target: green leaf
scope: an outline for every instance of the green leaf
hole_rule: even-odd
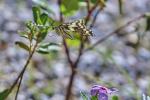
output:
[[[25,50],[30,51],[29,47],[25,44],[23,42],[17,41],[14,43],[19,46],[19,47],[24,49]]]
[[[66,39],[66,41],[68,45],[69,46],[74,47],[78,47],[80,44],[80,40],[76,39]]]
[[[33,29],[35,26],[32,21],[28,21],[26,22],[26,26],[29,30],[33,30]]]
[[[28,39],[28,35],[19,35],[22,37]]]
[[[19,35],[24,38],[28,39],[28,37],[27,32],[23,31],[18,32]]]
[[[88,99],[87,95],[83,92],[81,90],[80,95],[81,95],[83,100],[88,100]]]
[[[50,16],[48,20],[50,25],[54,23],[56,21],[52,18]]]
[[[56,21],[49,19],[49,24],[53,27],[59,26],[61,23],[62,22]]]
[[[32,7],[32,10],[35,23],[39,25],[42,25],[41,19],[40,18],[41,12],[39,7]]]
[[[93,96],[92,95],[91,100],[98,100],[97,96]]]
[[[145,31],[150,31],[150,15],[147,14],[146,17],[146,27]]]
[[[28,29],[26,32],[28,36],[29,41],[30,40],[34,39],[34,34],[35,36],[38,32],[37,33],[38,30],[37,25],[31,21],[27,21],[29,22],[26,22],[26,26]]]
[[[56,27],[60,25],[62,23],[59,21],[57,21],[50,17],[48,19],[48,24],[50,28],[48,29],[53,30],[54,30],[54,27]]]
[[[10,93],[10,89],[5,89],[4,91],[0,92],[0,100],[6,100],[6,99]]]
[[[61,9],[62,13],[66,16],[70,16],[71,15],[76,11],[77,11],[79,7],[78,2],[78,0],[63,0],[61,5]]]
[[[98,1],[96,0],[91,0],[92,3],[96,3]]]
[[[49,50],[46,48],[38,48],[36,51],[41,54],[49,54]]]
[[[45,13],[44,13],[40,15],[40,18],[43,25],[45,25],[48,20],[48,15]]]
[[[18,31],[19,35],[21,35],[22,36],[27,34],[27,32],[23,31]]]
[[[93,3],[96,3],[98,1],[96,0],[89,0]],[[85,2],[85,0],[79,0],[77,1],[84,2]]]
[[[113,95],[112,100],[119,100],[118,96],[114,96]]]
[[[105,6],[105,2],[108,0],[99,0],[101,4],[102,2]],[[97,3],[97,0],[90,0],[92,4],[93,2],[94,4]],[[80,2],[85,2],[85,0],[77,0]]]
[[[59,46],[59,44],[53,43],[43,43],[39,45],[41,46],[39,47],[44,48],[48,48],[50,46]]]
[[[49,27],[42,27],[40,30],[38,37],[38,42],[40,42],[44,40],[47,35]]]
[[[53,51],[57,51],[61,48],[59,46],[61,45],[54,43],[43,43],[41,44],[40,44],[38,49],[36,51],[39,53],[43,54],[47,54]]]

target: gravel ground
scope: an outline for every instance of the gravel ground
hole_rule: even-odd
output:
[[[130,25],[119,33],[117,33],[121,35],[113,36],[101,44],[97,46],[95,50],[85,53],[81,58],[78,71],[79,70],[78,74],[74,83],[74,90],[73,92],[76,100],[80,100],[80,96],[79,92],[82,90],[88,92],[90,88],[93,84],[97,84],[116,87],[119,91],[118,94],[122,100],[137,100],[133,98],[137,95],[140,96],[143,92],[149,94],[150,94],[150,76],[149,78],[150,72],[150,36],[150,32],[144,33],[145,20],[140,20],[138,23]],[[14,45],[15,41],[21,40],[25,41],[17,34],[19,30],[23,30],[25,26],[24,22],[28,20],[32,20],[32,13],[31,9],[34,4],[29,0],[25,1],[13,0],[1,0],[0,3],[0,68],[0,91],[1,91],[10,86],[15,79],[22,68],[27,58],[28,54],[23,50]],[[19,95],[18,100],[63,100],[68,82],[70,72],[63,49],[56,53],[58,54],[52,55],[47,55],[35,54],[29,67],[25,74],[20,91]],[[145,12],[150,12],[150,4],[149,0],[124,0],[124,15],[121,17],[118,12],[118,6],[117,0],[108,0],[108,2],[105,9],[99,14],[94,27],[92,29],[95,34],[95,36],[91,38],[91,42],[95,42],[99,38],[103,36],[107,33],[112,31],[121,25]],[[142,35],[145,34],[138,48],[134,48],[131,46],[127,45],[127,43],[137,41],[137,35],[138,33]],[[56,13],[56,20],[58,17],[58,8],[55,0],[50,0],[50,6]],[[54,36],[46,39],[46,41],[51,41],[60,42],[60,37]],[[82,11],[73,18],[79,18],[85,15]],[[14,97],[15,91],[9,96],[8,100],[13,100],[12,97]],[[139,27],[138,32],[134,31],[135,27]],[[72,59],[77,54],[73,52]],[[127,35],[123,35],[125,33],[130,33]]]

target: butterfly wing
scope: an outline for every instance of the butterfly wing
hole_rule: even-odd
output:
[[[66,23],[62,24],[55,28],[56,32],[63,35],[63,36],[68,38],[72,38],[72,36],[68,33],[71,32],[76,32],[80,33],[85,36],[93,36],[93,32],[86,27],[85,24],[84,20],[82,19],[78,19],[80,20],[77,20],[73,22],[69,23]]]
[[[72,37],[66,30],[63,25],[61,25],[55,28],[56,34],[57,32],[60,36],[60,33],[64,38],[68,38],[72,39]]]
[[[73,31],[78,32],[84,35],[89,36],[93,36],[93,35],[92,31],[88,29],[85,25],[85,23],[83,19],[80,19],[74,22],[70,23],[69,29]]]

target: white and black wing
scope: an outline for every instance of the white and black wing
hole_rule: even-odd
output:
[[[89,29],[87,28],[83,19],[78,19],[80,20],[77,20],[73,22],[69,23],[65,23],[60,25],[56,27],[55,28],[56,32],[58,32],[58,33],[63,35],[66,34],[67,36],[68,38],[68,35],[71,39],[71,34],[70,36],[69,32],[77,32],[85,36],[93,36],[93,32]]]

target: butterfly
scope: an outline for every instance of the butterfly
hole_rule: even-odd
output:
[[[66,37],[72,38],[71,34],[68,33],[72,32],[76,32],[82,34],[84,36],[93,36],[93,32],[89,29],[87,28],[83,19],[81,19],[68,23],[64,23],[54,28],[58,34],[62,34],[65,38]]]

